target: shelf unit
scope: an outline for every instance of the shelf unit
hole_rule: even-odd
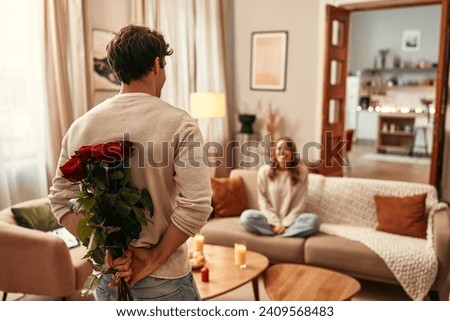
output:
[[[419,73],[434,72],[438,71],[436,67],[430,67],[428,68],[391,68],[379,69],[381,68],[375,69],[364,69],[363,72],[368,72],[373,73],[378,72],[389,73],[387,72],[404,73]]]
[[[437,68],[433,67],[431,68],[400,68],[378,69],[365,69],[362,71],[361,88],[361,92],[367,95],[385,95],[387,90],[391,90],[395,88],[410,87],[434,87]]]
[[[415,115],[396,113],[388,114],[379,114],[377,143],[376,147],[378,152],[385,152],[390,151],[411,153],[412,148],[414,133]]]

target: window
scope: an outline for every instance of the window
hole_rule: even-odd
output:
[[[41,2],[29,0],[0,1],[0,149],[0,207],[4,207],[12,203],[24,200],[47,195],[47,185],[45,159],[46,152],[45,135],[44,82],[42,50],[42,13]]]

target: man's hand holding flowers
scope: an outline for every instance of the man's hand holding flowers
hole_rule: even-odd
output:
[[[124,251],[124,254],[120,257],[114,259],[112,252],[108,249],[106,251],[106,255],[105,259],[107,268],[111,268],[115,270],[114,279],[117,280],[122,277],[124,281],[128,283],[131,277],[132,273],[131,267],[132,259],[132,253],[128,250]],[[119,285],[117,281],[116,282],[110,283],[110,287],[116,287]]]

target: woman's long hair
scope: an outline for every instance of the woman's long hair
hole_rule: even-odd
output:
[[[283,149],[288,149],[292,151],[293,156],[292,160],[286,162],[286,169],[289,173],[291,180],[292,185],[297,184],[300,180],[300,172],[299,168],[300,160],[295,143],[292,139],[286,136],[282,136],[277,140],[276,145],[281,141],[285,142],[281,145]],[[276,150],[275,151],[271,158],[271,162],[270,166],[269,177],[272,181],[274,179],[280,169],[279,168],[279,163],[274,155],[280,151]]]

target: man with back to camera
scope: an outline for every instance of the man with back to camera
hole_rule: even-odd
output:
[[[121,83],[119,94],[100,103],[74,122],[63,139],[58,167],[64,164],[79,147],[129,138],[137,147],[130,161],[132,183],[138,188],[147,188],[151,195],[154,207],[154,214],[152,218],[146,214],[150,221],[143,229],[139,237],[122,257],[114,260],[107,256],[107,263],[118,271],[115,275],[104,275],[95,294],[96,300],[117,300],[117,288],[113,286],[115,278],[122,277],[127,281],[136,300],[200,300],[188,258],[186,240],[197,233],[204,226],[211,211],[211,195],[209,171],[203,160],[203,138],[195,121],[188,113],[161,100],[160,95],[166,79],[164,58],[173,52],[160,33],[143,26],[129,25],[120,30],[107,45],[108,61]],[[69,200],[75,197],[79,187],[63,177],[58,169],[51,188],[49,197],[53,211],[59,222],[75,235],[78,221],[84,216],[70,213],[67,205]]]

